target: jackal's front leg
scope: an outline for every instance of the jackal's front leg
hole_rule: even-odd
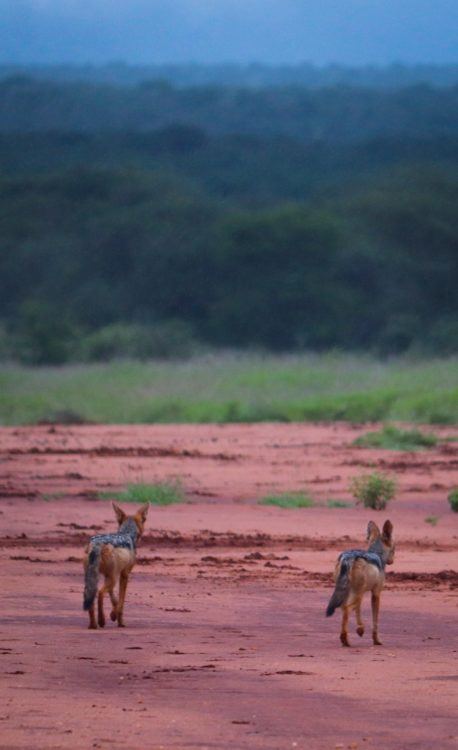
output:
[[[378,622],[380,603],[380,594],[372,593],[371,598],[372,615],[373,623],[372,637],[374,645],[382,645],[382,644],[378,637]]]

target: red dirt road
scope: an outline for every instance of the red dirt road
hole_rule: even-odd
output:
[[[354,449],[350,442],[367,428],[342,425],[265,425],[113,427],[106,426],[3,428],[0,432],[0,504],[2,580],[0,719],[1,749],[111,748],[164,750],[267,749],[449,750],[458,748],[458,575],[457,571],[458,515],[451,512],[445,496],[458,482],[458,444],[445,442],[428,452],[408,453]],[[94,493],[138,481],[155,481],[180,475],[190,500],[183,505],[152,509],[128,592],[123,630],[109,623],[104,630],[89,631],[82,608],[82,550],[89,535],[116,527],[109,502],[94,500]],[[338,639],[340,616],[324,618],[334,561],[340,549],[362,545],[369,517],[380,523],[388,516],[393,520],[397,544],[396,558],[382,598],[380,633],[385,646],[371,646],[369,600],[365,600],[366,637],[352,634],[352,649],[342,649]],[[400,487],[397,498],[383,515],[358,508],[340,509],[326,507],[328,498],[348,499],[348,478],[376,466],[397,475]],[[260,506],[255,501],[266,493],[307,488],[316,499],[316,507],[294,511]],[[434,515],[440,519],[434,528],[423,519]],[[452,436],[450,427],[436,434]]]

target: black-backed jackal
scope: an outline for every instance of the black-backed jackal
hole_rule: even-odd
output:
[[[335,588],[328,605],[325,616],[331,616],[337,607],[342,607],[342,621],[340,639],[343,646],[349,646],[348,635],[348,622],[351,609],[355,610],[357,625],[356,633],[360,636],[364,635],[364,626],[361,616],[361,604],[365,592],[371,591],[372,617],[373,622],[372,637],[374,645],[382,645],[378,636],[378,622],[381,592],[385,581],[385,565],[393,563],[395,547],[393,539],[393,524],[388,520],[384,523],[382,533],[373,521],[369,522],[367,532],[368,550],[349,550],[340,554],[335,567]]]
[[[136,562],[136,545],[142,534],[149,506],[145,505],[132,516],[128,516],[120,507],[113,503],[113,507],[119,524],[118,533],[92,536],[87,547],[84,561],[85,581],[83,609],[89,612],[89,628],[94,629],[105,626],[105,617],[103,607],[103,600],[105,593],[109,594],[112,605],[112,610],[110,614],[112,621],[117,621],[119,627],[124,627],[123,612],[129,575]],[[104,584],[97,593],[99,572],[105,576]],[[119,600],[114,591],[115,585],[119,579]],[[95,611],[95,601],[96,595],[98,600],[98,616],[96,622]]]

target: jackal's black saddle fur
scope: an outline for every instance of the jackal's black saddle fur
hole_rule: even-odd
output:
[[[114,547],[123,547],[135,551],[138,531],[135,521],[131,518],[127,518],[121,526],[118,532],[109,534],[95,535],[90,538],[90,545],[94,545],[98,546],[104,544],[110,544]]]
[[[338,558],[341,563],[352,563],[357,559],[361,558],[370,563],[376,566],[381,570],[384,570],[384,564],[382,559],[377,553],[368,551],[355,549],[356,550],[349,550],[341,553]]]

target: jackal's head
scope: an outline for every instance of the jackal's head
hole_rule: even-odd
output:
[[[384,564],[392,564],[394,560],[395,549],[395,545],[393,537],[393,525],[390,520],[386,520],[384,524],[381,533],[376,523],[372,521],[369,522],[367,530],[368,551],[374,552],[380,556]]]
[[[141,508],[133,515],[127,515],[117,504],[113,502],[113,506],[120,530],[128,520],[134,521],[137,531],[137,537],[140,538],[143,533],[149,506],[148,504],[143,504]]]

